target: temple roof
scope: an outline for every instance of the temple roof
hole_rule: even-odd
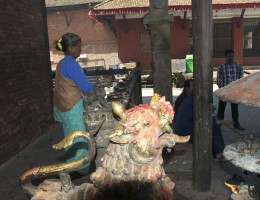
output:
[[[216,96],[221,100],[228,102],[242,104],[253,106],[260,107],[260,72],[256,72],[250,75],[233,82],[226,86],[215,91],[214,94]]]
[[[63,6],[80,5],[82,4],[97,3],[103,2],[105,0],[45,0],[46,7],[50,7]]]
[[[140,12],[147,12],[149,8],[149,0],[107,0],[95,6],[94,5],[93,11],[96,15],[117,14],[122,14]],[[232,9],[239,8],[237,9],[249,8],[253,8],[260,7],[260,0],[213,0],[213,9],[215,10],[228,9]],[[182,11],[191,10],[191,0],[168,0],[169,8],[169,10],[180,10]]]

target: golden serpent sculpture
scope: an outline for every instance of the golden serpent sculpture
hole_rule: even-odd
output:
[[[89,133],[85,131],[78,130],[70,133],[70,134],[57,144],[54,144],[53,147],[55,149],[60,149],[65,148],[71,146],[74,140],[74,139],[79,137],[84,138],[90,150],[86,155],[86,156],[78,160],[57,164],[52,165],[35,167],[25,172],[21,175],[19,180],[22,187],[25,191],[27,193],[32,196],[35,194],[36,186],[34,186],[31,182],[32,179],[34,179],[52,175],[57,174],[63,172],[69,172],[73,170],[81,167],[87,164],[94,158],[96,151],[96,144],[94,139],[92,135]]]

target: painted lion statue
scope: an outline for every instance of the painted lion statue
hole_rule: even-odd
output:
[[[163,162],[162,153],[162,148],[173,148],[176,143],[183,143],[189,141],[189,136],[183,137],[174,134],[170,126],[172,122],[174,114],[171,104],[157,94],[152,97],[150,104],[143,104],[133,107],[126,111],[120,102],[112,102],[112,109],[118,120],[112,132],[104,138],[110,141],[96,171],[90,174],[90,181],[77,186],[72,184],[68,172],[81,167],[89,163],[95,156],[98,144],[97,144],[94,136],[87,132],[81,131],[75,131],[71,133],[59,143],[54,145],[54,148],[59,149],[69,147],[75,138],[80,137],[84,138],[90,149],[85,157],[78,160],[55,165],[36,167],[25,172],[20,178],[20,184],[27,194],[34,200],[56,200],[60,199],[73,200],[134,199],[133,200],[145,199],[150,200],[172,200],[175,183],[166,175],[162,166]],[[48,176],[59,173],[60,179],[47,179],[38,186],[34,186],[31,181],[36,178]]]

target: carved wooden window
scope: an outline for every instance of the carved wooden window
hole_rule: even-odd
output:
[[[231,48],[231,22],[228,20],[215,20],[213,24],[213,57],[217,57],[216,58],[220,57],[224,57],[224,51]]]
[[[224,57],[224,53],[226,49],[230,49],[231,47],[231,24],[230,20],[226,20],[225,19],[221,20],[214,20],[213,23],[213,57]],[[194,50],[193,44],[192,29],[192,22],[190,22],[190,54],[192,54]]]

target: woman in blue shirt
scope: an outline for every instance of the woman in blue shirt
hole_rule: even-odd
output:
[[[54,106],[54,116],[59,117],[63,127],[65,137],[70,133],[76,130],[81,130],[86,131],[86,126],[84,118],[84,107],[82,98],[82,94],[93,91],[93,86],[88,80],[83,71],[83,70],[76,60],[79,57],[82,50],[81,47],[81,39],[78,35],[71,33],[65,33],[57,42],[56,49],[64,52],[65,56],[57,65],[56,72],[55,81],[54,100],[53,98]],[[87,148],[83,142],[83,139],[77,138],[71,147],[67,147],[66,151],[69,156],[68,161],[76,160],[84,156],[87,152]],[[84,174],[88,174],[88,169],[83,169],[80,171]]]

